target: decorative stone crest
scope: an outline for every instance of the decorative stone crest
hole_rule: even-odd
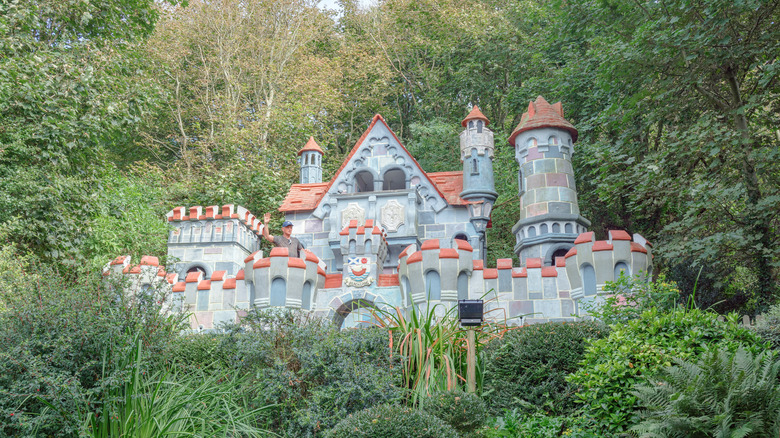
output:
[[[351,220],[357,220],[358,226],[362,226],[365,221],[365,210],[356,203],[349,203],[346,208],[342,209],[341,220],[341,226],[342,228],[348,225]]]
[[[365,257],[349,257],[347,263],[347,268],[348,276],[344,280],[345,285],[353,287],[365,287],[371,285],[374,279],[370,276],[371,270],[369,259]]]
[[[405,223],[404,219],[405,215],[405,207],[400,204],[397,200],[393,199],[381,207],[381,225],[389,232],[396,232],[400,226]]]

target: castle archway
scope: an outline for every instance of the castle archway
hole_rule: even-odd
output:
[[[338,329],[356,327],[371,326],[376,323],[375,314],[379,311],[388,311],[392,310],[389,305],[381,300],[377,303],[377,298],[373,293],[362,291],[354,291],[333,299],[330,303],[331,309],[328,314],[328,319],[332,321]]]

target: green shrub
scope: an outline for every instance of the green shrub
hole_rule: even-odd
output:
[[[780,304],[772,306],[763,314],[763,318],[755,324],[752,328],[757,334],[770,343],[773,350],[780,350]]]
[[[141,339],[153,360],[162,357],[170,342],[182,328],[182,315],[167,316],[158,303],[165,301],[162,292],[153,289],[142,295],[131,297],[107,287],[99,275],[83,275],[75,280],[67,279],[46,267],[24,264],[0,281],[0,292],[5,310],[0,313],[0,436],[37,436],[74,437],[81,425],[69,421],[47,407],[43,401],[56,402],[60,410],[74,413],[99,387],[105,376],[109,378],[123,371],[115,358],[126,355],[136,336]]]
[[[478,395],[470,393],[458,391],[438,392],[422,399],[421,408],[425,411],[435,416],[451,426],[464,436],[470,436],[473,431],[483,425],[487,415],[487,411],[485,403]]]
[[[723,437],[746,436],[758,438],[777,437],[780,426],[780,387],[777,383],[780,376],[780,363],[772,351],[763,352],[755,355],[741,347],[734,352],[722,346],[705,352],[696,363],[677,359],[674,366],[667,367],[650,379],[648,383],[637,385],[635,394],[646,409],[642,416],[644,421],[632,428],[643,437],[661,436],[702,437]]]
[[[666,312],[652,309],[644,312],[638,318],[621,325],[611,325],[612,331],[607,338],[592,341],[588,347],[579,370],[569,377],[569,382],[579,386],[577,396],[584,405],[584,413],[594,420],[596,429],[606,431],[622,431],[635,423],[636,396],[632,393],[634,384],[643,383],[665,366],[670,366],[674,358],[693,359],[699,356],[707,346],[721,345],[733,351],[742,344],[752,352],[760,352],[768,345],[751,331],[737,324],[735,318],[720,322],[716,314],[695,309]]]
[[[330,438],[454,438],[459,435],[455,430],[440,419],[426,412],[412,408],[395,405],[381,405],[351,414],[336,425],[327,435]]]
[[[489,426],[479,430],[476,436],[483,438],[557,438],[563,436],[569,438],[611,438],[617,436],[613,434],[591,431],[587,420],[578,417],[558,416],[549,416],[539,413],[530,414],[517,410],[503,412],[502,416],[493,419],[489,422]]]
[[[674,282],[668,281],[662,273],[652,282],[647,277],[639,276],[627,276],[622,271],[619,277],[615,282],[607,281],[604,287],[605,295],[598,300],[583,303],[583,307],[590,315],[607,324],[621,323],[639,318],[643,312],[649,309],[659,309],[663,311],[671,311],[680,304],[681,293]]]
[[[234,345],[227,335],[215,333],[205,333],[203,334],[190,334],[182,335],[172,340],[167,356],[172,363],[185,370],[197,369],[217,372],[233,368]]]
[[[505,334],[502,340],[491,347],[487,354],[484,389],[487,403],[494,415],[506,409],[512,410],[526,406],[525,411],[542,410],[557,414],[572,412],[575,407],[574,389],[566,380],[567,375],[577,370],[584,353],[587,339],[598,339],[608,335],[608,327],[598,322],[584,321],[572,323],[554,323],[536,324],[512,330]]]
[[[298,437],[310,437],[332,427],[347,415],[374,405],[392,402],[404,398],[399,355],[391,356],[388,344],[388,331],[377,328],[337,331],[331,322],[313,317],[309,313],[290,310],[252,311],[245,320],[245,330],[237,330],[224,336],[222,348],[234,352],[231,361],[238,372],[251,378],[251,384],[247,386],[246,393],[253,401],[252,408],[276,403],[276,409],[267,413],[266,424],[278,433]]]

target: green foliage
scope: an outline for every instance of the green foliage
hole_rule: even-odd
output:
[[[165,301],[162,292],[153,289],[144,295],[128,296],[108,287],[95,275],[82,275],[76,282],[64,278],[49,268],[12,259],[2,259],[0,265],[13,266],[0,281],[0,301],[5,308],[0,314],[0,413],[0,435],[17,436],[34,436],[36,430],[43,436],[74,436],[81,424],[70,418],[64,418],[47,408],[43,401],[56,405],[60,412],[77,412],[103,382],[121,371],[115,359],[126,355],[136,337],[140,338],[153,359],[161,357],[171,339],[182,329],[183,315],[168,316],[158,303]]]
[[[408,407],[404,407],[396,405],[380,405],[349,415],[328,432],[327,437],[332,438],[453,438],[458,437],[458,433],[442,420],[426,412]]]
[[[665,275],[661,274],[654,280],[640,276],[629,277],[622,272],[620,276],[615,282],[607,281],[603,289],[606,294],[602,300],[583,303],[583,308],[592,316],[602,321],[606,324],[617,324],[640,318],[643,313],[650,309],[657,309],[661,311],[672,311],[680,301],[680,292],[674,283],[667,280]]]
[[[487,438],[524,438],[528,437],[539,438],[555,438],[559,437],[580,438],[610,438],[618,436],[609,433],[592,431],[587,421],[578,417],[559,416],[553,417],[539,413],[529,414],[520,412],[516,410],[506,410],[502,416],[492,419],[488,426],[480,430],[477,436]]]
[[[608,337],[592,341],[588,346],[580,368],[568,378],[569,383],[579,386],[577,396],[584,405],[584,413],[593,419],[595,429],[616,432],[625,430],[636,422],[637,397],[631,391],[635,384],[645,382],[664,367],[670,366],[675,357],[685,360],[698,358],[708,345],[734,350],[742,344],[752,352],[759,352],[767,346],[760,338],[749,330],[738,325],[734,317],[726,321],[719,321],[716,314],[695,309],[689,310],[679,309],[669,312],[663,312],[657,309],[651,309],[642,313],[638,318],[619,325],[611,325],[612,330]]]
[[[175,364],[184,371],[199,370],[216,374],[227,372],[234,369],[233,360],[236,352],[234,343],[225,335],[212,333],[198,333],[194,334],[183,334],[173,339],[166,354],[167,361]]]
[[[646,410],[642,414],[642,422],[631,429],[643,437],[654,437],[658,436],[695,438],[714,437],[775,437],[780,429],[780,387],[777,383],[780,376],[780,364],[774,351],[767,351],[755,354],[741,347],[734,351],[722,347],[707,349],[696,362],[676,359],[673,366],[664,368],[645,384],[637,385],[635,394]]]
[[[609,331],[602,323],[590,321],[569,323],[550,323],[530,325],[511,330],[489,348],[486,358],[484,389],[487,401],[492,412],[497,413],[507,409],[542,411],[557,414],[564,414],[573,411],[575,399],[574,389],[566,380],[566,376],[578,369],[578,364],[582,359],[588,339],[599,339],[605,337]]]
[[[420,406],[422,410],[442,420],[463,436],[471,436],[476,429],[483,425],[487,414],[486,405],[482,398],[475,394],[458,391],[448,391],[444,392],[435,393],[421,401]]]
[[[107,438],[121,436],[145,437],[178,436],[236,436],[257,437],[269,435],[265,431],[252,425],[258,414],[267,407],[249,410],[243,405],[239,392],[239,383],[235,377],[220,373],[181,375],[161,367],[149,369],[148,360],[140,339],[136,339],[126,357],[115,358],[117,367],[121,372],[111,377],[104,375],[101,389],[79,411],[85,417],[83,433],[95,438]],[[65,418],[73,413],[61,412]],[[104,371],[108,360],[104,357]]]
[[[276,403],[277,408],[266,413],[265,422],[271,430],[302,438],[314,436],[331,427],[347,415],[375,405],[397,401],[404,397],[398,357],[392,356],[388,347],[388,332],[379,328],[337,331],[331,322],[312,316],[308,313],[289,310],[252,311],[243,321],[245,329],[225,335],[221,347],[232,353],[232,362],[240,373],[249,377],[250,381],[245,390],[254,408]]]
[[[780,304],[775,304],[767,310],[751,329],[764,339],[770,343],[773,350],[780,350]]]

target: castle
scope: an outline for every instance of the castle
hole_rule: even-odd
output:
[[[156,282],[170,286],[175,304],[190,311],[193,329],[210,330],[222,322],[234,321],[250,308],[284,307],[306,309],[331,320],[339,327],[355,327],[370,322],[370,309],[405,309],[442,303],[439,309],[455,306],[459,299],[485,299],[486,317],[520,324],[584,317],[583,303],[598,298],[605,283],[616,279],[622,271],[630,275],[652,272],[651,245],[639,235],[610,230],[608,240],[598,242],[587,228],[591,223],[580,214],[571,159],[579,132],[564,118],[561,102],[550,105],[540,96],[530,104],[509,139],[519,166],[518,177],[521,214],[513,229],[520,266],[512,266],[512,258],[498,259],[496,269],[485,268],[486,234],[496,196],[493,173],[494,139],[488,120],[475,106],[462,122],[460,149],[463,166],[461,171],[426,173],[379,115],[375,116],[332,179],[322,182],[322,150],[312,137],[299,152],[300,184],[293,184],[279,210],[294,224],[293,233],[306,247],[300,258],[289,257],[286,248],[274,248],[268,255],[258,250],[263,227],[257,217],[241,206],[176,207],[166,215],[172,227],[168,240],[168,255],[178,261],[168,274],[154,257],[143,257],[138,265],[131,265],[127,256],[112,260],[105,272],[125,273],[139,289]]]

